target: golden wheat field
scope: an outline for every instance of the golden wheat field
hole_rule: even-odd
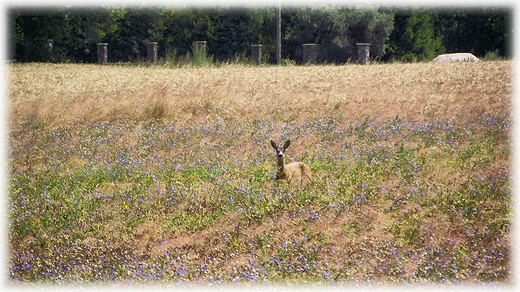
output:
[[[10,65],[8,72],[9,113],[11,122],[26,120],[29,116],[37,116],[47,119],[51,123],[57,123],[84,120],[95,121],[151,117],[149,112],[158,106],[165,109],[159,116],[172,120],[186,120],[198,115],[199,108],[204,115],[213,114],[227,115],[239,119],[246,119],[252,116],[265,117],[286,112],[285,121],[297,120],[301,114],[318,115],[331,108],[344,113],[345,117],[375,116],[385,118],[398,115],[420,119],[424,117],[450,116],[454,112],[472,109],[495,113],[508,112],[510,107],[512,65],[510,61],[492,62],[440,64],[435,63],[331,66],[249,67],[232,66],[212,69],[205,68],[175,69],[89,65],[35,64]]]
[[[14,285],[35,284],[139,284],[143,283],[217,285],[291,285],[296,284],[362,286],[392,284],[423,285],[475,284],[499,287],[513,283],[512,246],[513,201],[510,178],[512,170],[512,61],[489,61],[474,63],[436,63],[259,67],[228,65],[216,68],[166,68],[160,65],[8,64],[8,193],[9,283]],[[312,169],[312,177],[301,190],[274,179],[277,175],[275,154],[269,143],[271,139],[278,143],[291,138],[287,161],[302,161]]]

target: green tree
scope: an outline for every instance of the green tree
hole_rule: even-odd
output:
[[[113,34],[117,28],[117,23],[124,15],[124,10],[116,7],[99,7],[79,10],[73,9],[66,14],[67,18],[66,32],[60,40],[56,40],[57,43],[55,55],[59,55],[61,59],[65,58],[72,61],[77,60],[83,62],[96,62],[97,58],[97,43],[106,41],[108,36]]]
[[[59,62],[72,61],[93,61],[96,57],[95,48],[97,42],[103,41],[106,35],[115,31],[117,20],[122,17],[121,9],[112,7],[96,8],[78,10],[67,7],[62,7],[51,9],[36,8],[24,9],[15,8],[9,11],[11,18],[14,23],[12,32],[15,46],[15,55],[18,60],[31,61],[55,61]],[[49,46],[51,40],[52,50]]]
[[[385,56],[385,60],[417,61],[430,60],[440,54],[444,53],[445,49],[442,43],[442,36],[435,28],[435,22],[437,15],[434,10],[428,10],[417,8],[403,8],[395,10],[395,21],[396,27],[390,36],[389,47]]]
[[[276,61],[276,9],[271,7],[252,7],[247,10],[247,14],[249,18],[249,30],[251,34],[251,44],[262,44],[262,53],[264,57],[268,62],[275,63]]]
[[[114,60],[133,61],[141,59],[146,56],[146,42],[158,40],[159,21],[161,13],[161,10],[157,8],[136,8],[132,7],[125,10],[123,16],[117,20],[116,28],[113,34],[106,37],[109,43],[109,48],[110,52],[109,57]]]
[[[483,7],[478,8],[459,8],[443,9],[439,11],[439,17],[436,24],[441,34],[444,35],[443,44],[448,52],[469,52],[474,54],[479,57],[483,57],[488,52],[495,52],[502,56],[510,56],[513,54],[509,51],[512,34],[512,13],[511,8]]]
[[[390,35],[394,28],[394,17],[393,13],[380,11],[377,6],[365,6],[347,10],[347,24],[348,22],[347,38],[350,49],[354,49],[356,43],[370,43],[370,55],[375,58],[381,58],[385,53],[388,46],[387,44]],[[350,52],[353,55],[357,53]]]
[[[178,9],[166,9],[162,14],[162,19],[158,35],[162,36],[161,46],[180,55],[184,55],[191,51],[193,42],[198,41],[207,41],[208,49],[208,54],[213,55],[215,59],[223,61],[245,53],[252,41],[251,37],[250,20],[245,9],[237,9],[206,7],[204,8]]]
[[[209,52],[216,60],[228,60],[232,58],[249,56],[251,44],[262,44],[265,58],[274,63],[276,48],[276,10],[271,7],[227,8],[212,6],[185,8],[169,8],[105,7],[78,9],[65,6],[54,8],[11,8],[8,12],[10,23],[8,34],[11,40],[13,55],[17,60],[44,62],[49,61],[96,62],[96,42],[109,42],[109,57],[111,61],[129,61],[143,59],[146,54],[145,42],[159,41],[159,55],[163,56],[168,50],[182,56],[191,51],[193,42],[199,40],[208,41]],[[512,10],[508,8],[485,7],[463,8],[420,8],[402,7],[379,8],[375,6],[353,6],[349,7],[323,5],[319,6],[286,7],[282,9],[282,57],[300,61],[302,57],[302,43],[318,43],[318,62],[342,63],[356,57],[356,43],[365,42],[371,43],[371,57],[386,60],[423,61],[445,52],[470,52],[482,57],[491,52],[500,56],[511,56],[510,47]]]
[[[294,51],[294,55],[298,60],[302,60],[303,53],[301,45],[307,43],[315,43],[319,46],[317,57],[318,61],[337,62],[344,62],[348,59],[345,49],[348,44],[346,42],[346,16],[343,10],[337,6],[306,6],[298,9],[292,18],[291,23],[286,32],[285,39],[289,41],[291,46]]]
[[[217,60],[227,60],[246,55],[252,43],[251,31],[249,30],[250,24],[250,20],[245,9],[219,9],[212,19],[215,27],[212,37],[208,42],[209,49],[209,53],[214,55]]]
[[[59,36],[66,34],[64,30],[66,26],[66,17],[61,8],[56,11],[50,11],[33,8],[15,8],[9,12],[11,18],[15,22],[14,26],[13,37],[15,41],[15,53],[16,59],[28,62],[35,61],[50,61],[52,56],[49,45],[49,41],[55,37],[60,38]]]
[[[286,33],[286,38],[295,50],[295,56],[301,58],[301,44],[308,43],[315,43],[319,45],[318,54],[318,61],[337,62],[345,62],[351,58],[357,58],[356,43],[371,43],[371,56],[378,58],[384,54],[386,47],[386,42],[393,27],[393,13],[379,12],[377,7],[373,6],[353,7],[321,6],[302,7],[295,13],[291,20],[291,24]]]
[[[179,55],[184,55],[190,51],[192,44],[195,39],[193,34],[195,30],[195,24],[197,21],[198,15],[189,9],[166,8],[162,11],[158,26],[158,34],[159,50],[165,52],[174,52]]]

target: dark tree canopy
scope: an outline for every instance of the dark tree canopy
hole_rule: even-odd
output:
[[[109,42],[109,62],[144,60],[146,56],[146,42],[154,41],[159,43],[159,58],[170,54],[181,56],[192,53],[192,46],[195,41],[207,40],[209,54],[217,61],[223,61],[250,58],[250,45],[263,44],[264,62],[274,63],[276,47],[276,11],[274,7],[191,7],[187,8],[155,7],[111,7],[107,6],[80,10],[68,7],[38,9],[13,8],[9,10],[10,21],[11,59],[30,62],[95,62],[97,58],[96,42]],[[470,52],[480,57],[490,53],[503,57],[511,57],[510,47],[512,9],[487,7],[469,9],[461,8],[382,7],[372,6],[320,6],[282,7],[282,58],[300,62],[302,58],[302,43],[318,43],[318,62],[343,63],[356,58],[356,43],[371,43],[371,57],[385,61],[417,61],[430,60],[443,52]]]

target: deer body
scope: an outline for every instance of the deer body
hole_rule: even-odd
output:
[[[285,180],[288,182],[289,186],[293,180],[299,181],[300,187],[304,185],[303,184],[305,179],[310,179],[311,171],[310,167],[305,164],[301,162],[296,162],[285,164],[285,152],[291,143],[288,139],[282,147],[278,147],[276,143],[271,140],[272,147],[276,150],[277,154],[277,173],[276,180]]]

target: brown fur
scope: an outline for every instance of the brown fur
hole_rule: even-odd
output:
[[[306,179],[311,179],[311,170],[309,166],[302,162],[296,162],[285,164],[285,150],[289,147],[290,141],[289,139],[282,148],[278,148],[275,142],[271,141],[271,145],[277,152],[278,155],[281,150],[282,155],[277,156],[278,165],[277,163],[277,173],[276,180],[286,180],[290,186],[291,182],[295,179],[300,182],[300,187],[302,187]]]

